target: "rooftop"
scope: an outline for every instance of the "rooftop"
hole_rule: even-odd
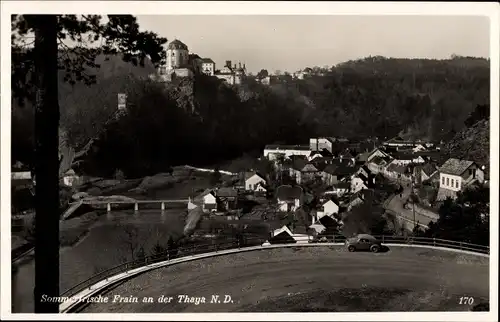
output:
[[[188,46],[179,40],[176,39],[174,40],[168,44],[167,49],[168,50],[176,50],[174,49],[188,50]]]
[[[310,149],[309,145],[266,145],[265,148],[267,150],[296,150],[309,151]]]
[[[473,161],[454,159],[456,158],[450,158],[439,168],[440,172],[443,173],[455,175],[462,175],[470,166],[474,164],[474,162]]]

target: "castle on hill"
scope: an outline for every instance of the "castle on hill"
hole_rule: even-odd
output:
[[[232,65],[230,60],[226,61],[225,65],[221,70],[217,70],[215,62],[209,58],[202,58],[196,54],[192,53],[190,55],[187,45],[176,39],[169,43],[166,49],[166,63],[158,67],[156,75],[151,75],[152,78],[165,82],[169,82],[178,77],[193,77],[195,73],[202,73],[210,76],[214,76],[222,80],[231,85],[237,85],[242,83],[246,75],[246,66],[240,63]]]

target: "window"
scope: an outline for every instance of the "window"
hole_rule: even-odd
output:
[[[454,179],[451,179],[451,187],[454,187]]]
[[[445,185],[445,179],[444,175],[441,179],[443,180],[441,180],[442,182],[441,181],[442,185]]]
[[[456,187],[458,190],[459,186],[459,180],[456,180]]]
[[[446,178],[446,185],[449,186],[449,178]]]

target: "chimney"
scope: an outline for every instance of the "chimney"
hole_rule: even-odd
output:
[[[234,69],[238,68],[237,67],[236,63],[235,65],[234,63]]]
[[[239,68],[241,68],[241,62],[239,62]]]
[[[226,67],[231,68],[231,61],[230,60],[226,60]]]
[[[243,67],[243,69],[246,69],[246,64],[244,62]]]

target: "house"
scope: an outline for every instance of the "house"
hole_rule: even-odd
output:
[[[447,197],[456,198],[457,192],[462,191],[468,186],[475,182],[482,183],[484,182],[484,171],[475,162],[466,160],[461,160],[453,158],[449,158],[439,169],[440,177],[439,183],[440,181],[437,200],[445,200]]]
[[[315,180],[318,170],[313,164],[303,159],[299,158],[295,158],[290,167],[289,168],[289,173],[290,177],[294,179],[296,183],[300,184],[304,182]]]
[[[264,149],[264,157],[265,157],[272,161],[276,161],[280,155],[287,158],[293,155],[301,155],[306,157],[310,155],[311,151],[308,145],[267,145]]]
[[[397,149],[404,148],[413,148],[413,147],[422,142],[417,141],[405,140],[399,136],[397,136],[385,142],[382,144],[389,147],[393,147]]]
[[[63,179],[63,184],[66,186],[70,187],[78,184],[79,180],[79,176],[77,175],[73,169],[70,169],[64,174]]]
[[[238,67],[235,63],[233,67],[230,60],[227,60],[226,63],[221,70],[217,70],[214,72],[214,76],[224,81],[230,85],[238,85],[242,83],[246,75],[246,67],[244,63],[242,67],[240,62]]]
[[[422,144],[417,144],[416,146],[412,148],[412,152],[418,152],[425,151],[428,149]]]
[[[371,190],[361,190],[356,193],[352,195],[348,201],[347,206],[347,211],[351,211],[353,207],[354,207],[372,199],[373,197],[373,191]]]
[[[393,162],[392,162],[383,170],[382,174],[390,179],[397,180],[410,181],[412,180],[412,176],[410,171],[409,170],[407,165],[401,165],[397,163]]]
[[[378,173],[383,172],[385,167],[392,161],[389,157],[385,157],[375,156],[367,162],[367,167],[371,172],[375,174]]]
[[[20,189],[29,188],[33,187],[33,179],[31,173],[31,171],[18,171],[14,172],[15,171],[11,172],[11,186],[16,189]]]
[[[374,179],[373,175],[369,174],[370,175],[366,176],[362,173],[358,174],[352,178],[351,183],[350,191],[353,193],[356,193],[361,190],[372,188],[374,183]]]
[[[414,175],[417,182],[421,183],[427,180],[433,180],[430,178],[434,178],[437,182],[439,179],[439,173],[438,169],[435,165],[430,163],[426,163],[426,164],[415,167],[415,171]]]
[[[286,212],[295,211],[301,206],[302,202],[303,192],[301,187],[295,186],[293,187],[289,185],[283,185],[278,187],[276,193],[277,202],[279,211]]]
[[[285,224],[284,226],[271,232],[269,240],[263,245],[272,244],[280,244],[301,243],[309,243],[311,237],[306,234],[301,234],[293,233]]]
[[[377,157],[387,159],[385,158],[390,158],[390,155],[381,150],[382,149],[377,148],[373,150],[372,150],[368,156],[366,161],[369,162],[374,158]]]
[[[321,150],[317,150],[311,151],[310,155],[308,156],[308,160],[311,161],[316,158],[324,158],[329,159],[333,158],[333,154],[329,151],[325,149]]]
[[[350,188],[351,186],[349,182],[338,182],[333,185],[332,186],[330,190],[324,192],[325,195],[333,194],[340,197],[341,196],[349,192],[350,192]]]
[[[200,61],[200,69],[203,74],[211,76],[214,76],[215,72],[215,63],[212,59],[208,58],[202,58]]]
[[[238,204],[238,194],[237,190],[232,187],[223,187],[216,190],[216,196],[217,200],[218,208],[225,211],[236,209]]]
[[[245,190],[248,191],[256,191],[257,187],[261,185],[261,187],[266,185],[266,181],[263,175],[261,175],[255,172],[247,172],[245,175]]]
[[[361,166],[358,170],[357,170],[355,174],[362,174],[366,177],[368,177],[372,175],[372,173],[366,165]]]
[[[332,154],[334,141],[330,138],[325,137],[321,137],[319,138],[310,138],[309,142],[309,146],[311,151],[319,151],[326,150]]]
[[[339,202],[332,198],[330,198],[325,202],[324,202],[321,208],[316,214],[316,218],[313,217],[313,224],[324,216],[330,216],[334,214],[339,213]]]
[[[392,162],[401,165],[407,165],[411,163],[418,164],[422,164],[426,162],[426,160],[420,155],[415,155],[412,153],[407,153],[395,152],[390,155],[394,158]]]
[[[259,182],[256,187],[255,186],[254,193],[257,195],[263,196],[267,195],[268,191],[268,188],[266,184],[261,182]]]
[[[313,233],[313,235],[317,235],[323,233],[326,229],[326,227],[322,224],[320,222],[316,222],[309,226],[310,231],[311,229]]]
[[[338,182],[336,173],[335,172],[337,166],[336,166],[332,164],[328,164],[326,165],[322,164],[318,166],[317,165],[318,171],[318,176],[320,176],[323,183],[330,186],[335,184]]]
[[[201,193],[193,199],[192,203],[197,206],[201,206],[204,213],[212,212],[216,212],[218,207],[217,206],[217,198],[214,190],[210,189],[207,189]],[[190,207],[190,205],[188,205],[188,210]]]
[[[295,239],[293,238],[293,234],[289,228],[285,225],[284,226],[275,230],[271,232],[271,235],[268,241],[271,244],[281,244],[296,243]]]

